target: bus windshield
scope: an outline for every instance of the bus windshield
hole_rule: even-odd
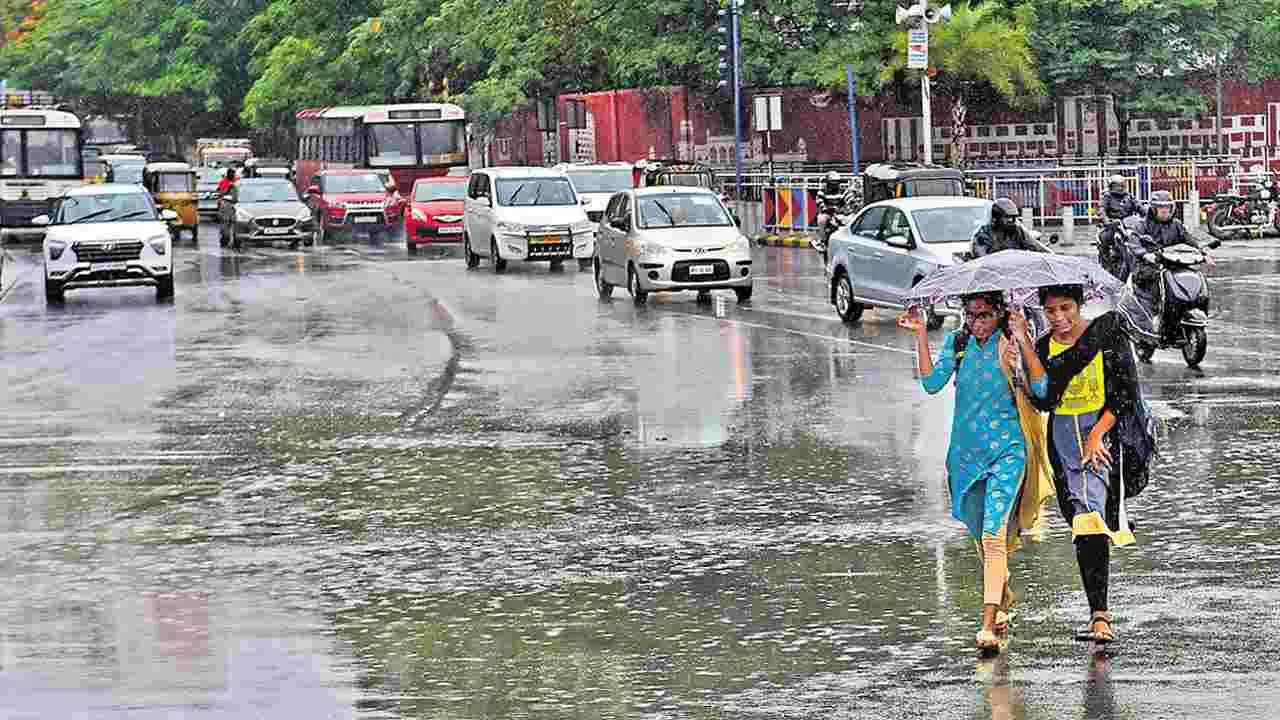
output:
[[[375,123],[367,125],[368,165],[372,167],[391,167],[445,165],[465,162],[466,152],[465,121],[434,121],[430,122],[396,123]]]
[[[42,177],[81,177],[83,164],[79,147],[77,131],[68,129],[40,130],[0,130],[0,174],[7,176]],[[23,136],[25,136],[25,155],[23,151]]]

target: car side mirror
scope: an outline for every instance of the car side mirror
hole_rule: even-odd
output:
[[[320,195],[320,188],[316,185],[312,185],[307,187],[304,194],[309,195]]]
[[[178,213],[171,209],[165,209],[162,210],[160,214],[162,219],[169,222],[175,221],[179,219]]]
[[[590,199],[586,198],[581,198],[579,203],[583,206],[587,206],[590,205]]]
[[[909,236],[899,235],[894,235],[886,238],[885,243],[892,246],[907,249],[911,249],[915,247],[915,244]]]
[[[46,214],[42,214],[33,218],[31,221],[33,225],[38,226],[47,226],[51,224],[51,220],[50,216]]]
[[[1214,239],[1213,241],[1209,242],[1206,246],[1207,249],[1216,249],[1222,245],[1222,241],[1218,239]]]
[[[1059,237],[1057,233],[1049,235],[1048,242],[1051,245],[1055,245],[1059,243]]]
[[[616,230],[623,232],[630,232],[630,221],[626,218],[615,218],[609,222]]]
[[[731,211],[731,215],[735,226],[741,229],[742,223],[741,219],[737,213]]]

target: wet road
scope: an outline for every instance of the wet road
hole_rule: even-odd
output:
[[[460,260],[359,244],[297,252],[264,248],[225,254],[211,237],[178,248],[177,299],[158,305],[150,289],[70,292],[65,307],[45,308],[36,254],[15,248],[19,281],[0,305],[5,396],[0,404],[0,524],[6,592],[0,598],[0,717],[184,718],[679,718],[1264,717],[1280,702],[1278,627],[1280,404],[1280,250],[1273,241],[1221,249],[1208,359],[1199,373],[1165,350],[1142,373],[1164,428],[1164,459],[1151,486],[1135,503],[1140,545],[1117,553],[1112,598],[1120,640],[1110,661],[1094,661],[1070,635],[1088,617],[1066,528],[1052,507],[1043,536],[1013,563],[1020,600],[1010,652],[982,662],[971,649],[980,605],[977,558],[960,525],[949,520],[942,475],[951,396],[927,397],[915,382],[909,341],[882,311],[846,328],[823,301],[812,252],[777,248],[755,251],[766,272],[749,307],[724,294],[702,307],[690,295],[598,302],[589,275],[514,265],[506,275],[464,270]]]

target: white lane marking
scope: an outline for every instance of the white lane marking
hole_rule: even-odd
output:
[[[916,352],[908,350],[850,339],[801,331],[759,323],[754,323],[743,320],[715,317],[673,310],[667,310],[670,314],[720,322],[728,322],[743,326],[776,331],[839,343],[845,343],[856,346],[914,356]]]

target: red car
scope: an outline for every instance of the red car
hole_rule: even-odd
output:
[[[373,235],[392,235],[401,222],[401,208],[394,195],[389,194],[380,175],[373,170],[343,169],[324,170],[313,176],[303,198],[317,219],[318,241],[323,242],[330,233],[345,231]]]
[[[419,179],[414,182],[410,198],[409,210],[404,217],[405,234],[408,251],[411,255],[417,252],[418,245],[444,241],[460,241],[463,233],[464,200],[469,177],[446,176]]]

